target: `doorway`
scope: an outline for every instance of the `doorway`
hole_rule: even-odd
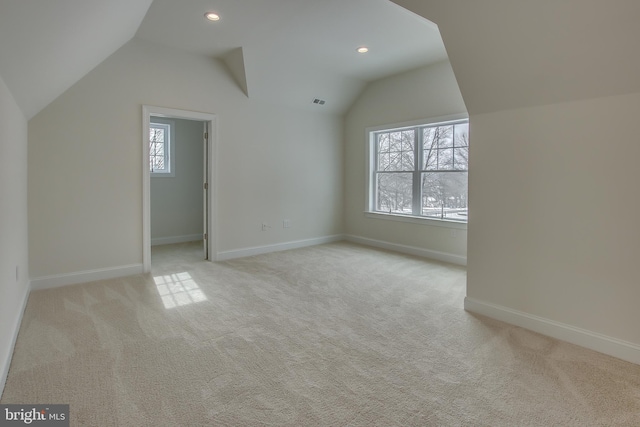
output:
[[[150,139],[157,131],[163,140],[165,130],[169,138],[171,128],[159,126],[182,121],[198,122],[202,130],[202,180],[200,188],[202,192],[202,218],[203,258],[209,260],[215,260],[215,242],[216,238],[215,215],[215,151],[217,130],[216,125],[216,116],[212,114],[150,106],[143,106],[143,234],[143,267],[145,272],[151,272],[151,248],[152,244],[151,221],[151,173],[155,177],[171,177],[175,170],[175,164],[172,160],[172,151],[175,159],[175,144],[171,147],[167,145],[168,151],[150,148],[158,146],[150,143]],[[154,122],[159,124],[158,130],[151,129]]]

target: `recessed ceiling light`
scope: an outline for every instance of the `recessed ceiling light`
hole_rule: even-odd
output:
[[[220,20],[220,16],[217,14],[213,12],[208,12],[204,15],[208,20],[212,21],[216,21]]]
[[[367,47],[363,46],[359,47],[355,50],[359,53],[366,53],[370,50]]]

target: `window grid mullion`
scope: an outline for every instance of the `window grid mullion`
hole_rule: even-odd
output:
[[[374,210],[378,210],[378,177],[380,162],[379,158],[380,152],[380,133],[376,133],[374,138],[375,160],[374,168],[373,169],[374,171],[371,177],[374,180],[373,185],[373,206]]]
[[[416,216],[421,215],[421,200],[422,196],[421,181],[421,174],[420,172],[422,164],[422,134],[419,127],[417,127],[413,129],[414,131],[414,162],[412,196],[412,214]]]
[[[456,151],[457,153],[456,146],[456,127],[454,124],[452,127],[452,167],[455,171],[456,165]]]
[[[380,163],[385,153],[381,153],[380,137],[384,132],[374,132],[371,140],[374,151],[369,159],[374,161],[370,178],[374,181],[370,187],[372,194],[372,201],[371,210],[406,215],[407,201],[411,201],[412,216],[430,218],[442,220],[451,218],[448,211],[456,212],[455,209],[466,208],[466,204],[462,206],[456,201],[449,202],[449,195],[441,194],[441,188],[432,196],[436,198],[424,206],[428,211],[423,212],[423,173],[430,173],[436,174],[435,186],[445,185],[447,193],[454,191],[453,195],[459,198],[467,196],[461,192],[459,197],[455,191],[460,191],[449,187],[449,177],[443,182],[438,176],[445,177],[447,173],[456,174],[468,172],[468,168],[462,169],[456,169],[461,155],[458,151],[458,145],[455,140],[458,133],[456,125],[464,121],[410,127],[408,128],[387,130],[386,133],[395,132],[400,132],[400,146],[397,161],[391,162],[391,144],[388,149],[389,160],[384,164],[395,164],[399,170],[383,170]],[[451,126],[451,148],[446,148],[452,152],[448,161],[452,162],[452,169],[440,169],[442,150],[440,146],[432,147],[435,158],[435,169],[428,169],[431,163],[425,162],[425,130],[438,126]],[[403,192],[407,190],[399,190],[402,184],[396,187],[394,175],[398,175],[398,180],[405,180],[409,178],[400,178],[400,174],[406,174],[411,173],[411,198],[405,198],[404,206],[398,202],[398,191]],[[405,151],[405,133],[413,132],[413,152],[414,160],[412,170],[406,170],[405,156],[410,152]],[[429,216],[433,202],[440,204],[440,212],[432,212],[435,216]],[[389,201],[390,196],[396,190],[396,199],[395,203]],[[458,179],[454,174],[451,178],[455,184]],[[379,185],[381,180],[385,183],[381,188]],[[462,214],[466,215],[466,210]]]
[[[150,123],[150,173],[170,173],[170,129],[171,129],[169,124],[159,123]],[[153,136],[157,130],[162,130],[163,134],[163,140],[159,141]],[[162,159],[162,168],[156,169],[153,167],[158,161],[158,159]],[[159,154],[160,148],[162,148],[162,154]]]

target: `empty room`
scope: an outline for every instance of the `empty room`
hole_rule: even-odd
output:
[[[640,280],[636,271],[640,255],[639,140],[633,124],[640,113],[640,58],[636,53],[640,2],[625,0],[454,1],[450,0],[112,0],[0,0],[0,424],[114,426],[640,426]]]

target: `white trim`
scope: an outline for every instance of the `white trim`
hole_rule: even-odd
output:
[[[464,302],[464,310],[502,321],[558,339],[633,363],[640,364],[640,345],[562,323],[509,308],[481,301],[467,296]]]
[[[162,178],[175,177],[175,154],[176,150],[175,145],[175,122],[176,121],[156,116],[151,116],[154,118],[150,118],[150,127],[154,124],[167,127],[168,131],[168,141],[165,145],[165,151],[168,148],[166,152],[168,155],[169,172],[150,172],[151,178]]]
[[[216,206],[217,184],[217,144],[218,134],[217,117],[213,114],[153,106],[142,105],[143,122],[142,127],[142,145],[143,149],[142,174],[143,199],[142,220],[142,238],[143,242],[142,253],[143,262],[142,266],[144,272],[151,272],[151,263],[150,186],[149,157],[149,125],[151,116],[194,120],[207,122],[209,131],[208,145],[209,167],[207,179],[209,191],[208,227],[208,252],[211,260],[211,254],[216,254],[217,240],[217,223]]]
[[[151,177],[149,165],[149,146],[148,142],[150,138],[149,129],[152,109],[143,105],[142,109],[143,115],[142,137],[143,157],[142,161],[143,165],[142,170],[143,208],[143,216],[142,220],[143,230],[143,246],[142,250],[143,260],[143,268],[145,272],[150,272],[151,260],[151,243],[150,220],[150,181]]]
[[[453,123],[466,120],[469,121],[469,115],[465,112],[429,118],[389,124],[370,126],[365,128],[365,153],[366,157],[365,172],[365,204],[364,211],[367,213],[379,213],[372,210],[374,202],[372,198],[375,167],[375,156],[372,155],[372,151],[375,144],[375,132],[392,129],[395,130],[406,128],[411,128],[419,126],[426,126],[434,124],[442,124]],[[438,219],[430,218],[433,221],[438,221]],[[423,218],[421,217],[413,217],[416,218]]]
[[[460,113],[456,114],[453,114],[435,117],[395,123],[372,126],[366,128],[367,140],[369,133],[389,129],[395,129],[409,128],[419,126],[424,126],[437,123],[441,123],[445,124],[448,122],[452,122],[469,119],[469,115],[466,113]]]
[[[274,252],[300,248],[322,244],[330,243],[344,240],[344,235],[332,235],[323,237],[301,240],[262,246],[238,249],[236,250],[226,251],[217,253],[216,260],[219,261],[223,261]]]
[[[380,212],[365,212],[364,214],[366,218],[388,220],[400,222],[411,223],[430,226],[434,226],[455,229],[460,229],[467,230],[467,222],[463,222],[447,220],[435,219],[427,217],[420,217],[409,215],[392,214]]]
[[[65,274],[48,276],[37,278],[31,280],[31,290],[38,290],[58,287],[101,280],[111,279],[121,277],[134,275],[143,273],[143,268],[142,264],[132,264],[123,266],[83,271]]]
[[[208,231],[209,234],[207,243],[207,247],[210,261],[217,261],[218,236],[217,205],[218,186],[219,181],[218,176],[218,141],[219,137],[218,130],[217,116],[214,116],[207,124],[208,134],[208,175],[207,177],[209,190],[208,197],[207,221],[209,230]]]
[[[190,235],[178,236],[163,237],[151,238],[151,246],[152,246],[181,243],[197,241],[203,240],[203,234],[194,234]]]
[[[375,162],[375,156],[371,155],[375,144],[374,128],[365,128],[366,137],[365,152],[366,159],[365,176],[365,184],[366,188],[365,193],[365,205],[364,209],[366,213],[370,211],[375,202],[372,199],[373,192],[372,187],[374,179],[374,172],[376,167]]]
[[[22,321],[27,304],[31,289],[31,284],[27,283],[24,290],[25,290],[22,300],[21,308],[19,311],[18,316],[13,326],[13,333],[11,342],[8,348],[8,353],[1,367],[0,376],[0,397],[2,397],[13,355],[16,343],[22,322]]]
[[[368,246],[376,247],[393,251],[440,261],[459,265],[466,266],[467,262],[467,257],[443,252],[394,243],[379,240],[371,239],[353,235],[348,235],[344,238],[348,241]]]

